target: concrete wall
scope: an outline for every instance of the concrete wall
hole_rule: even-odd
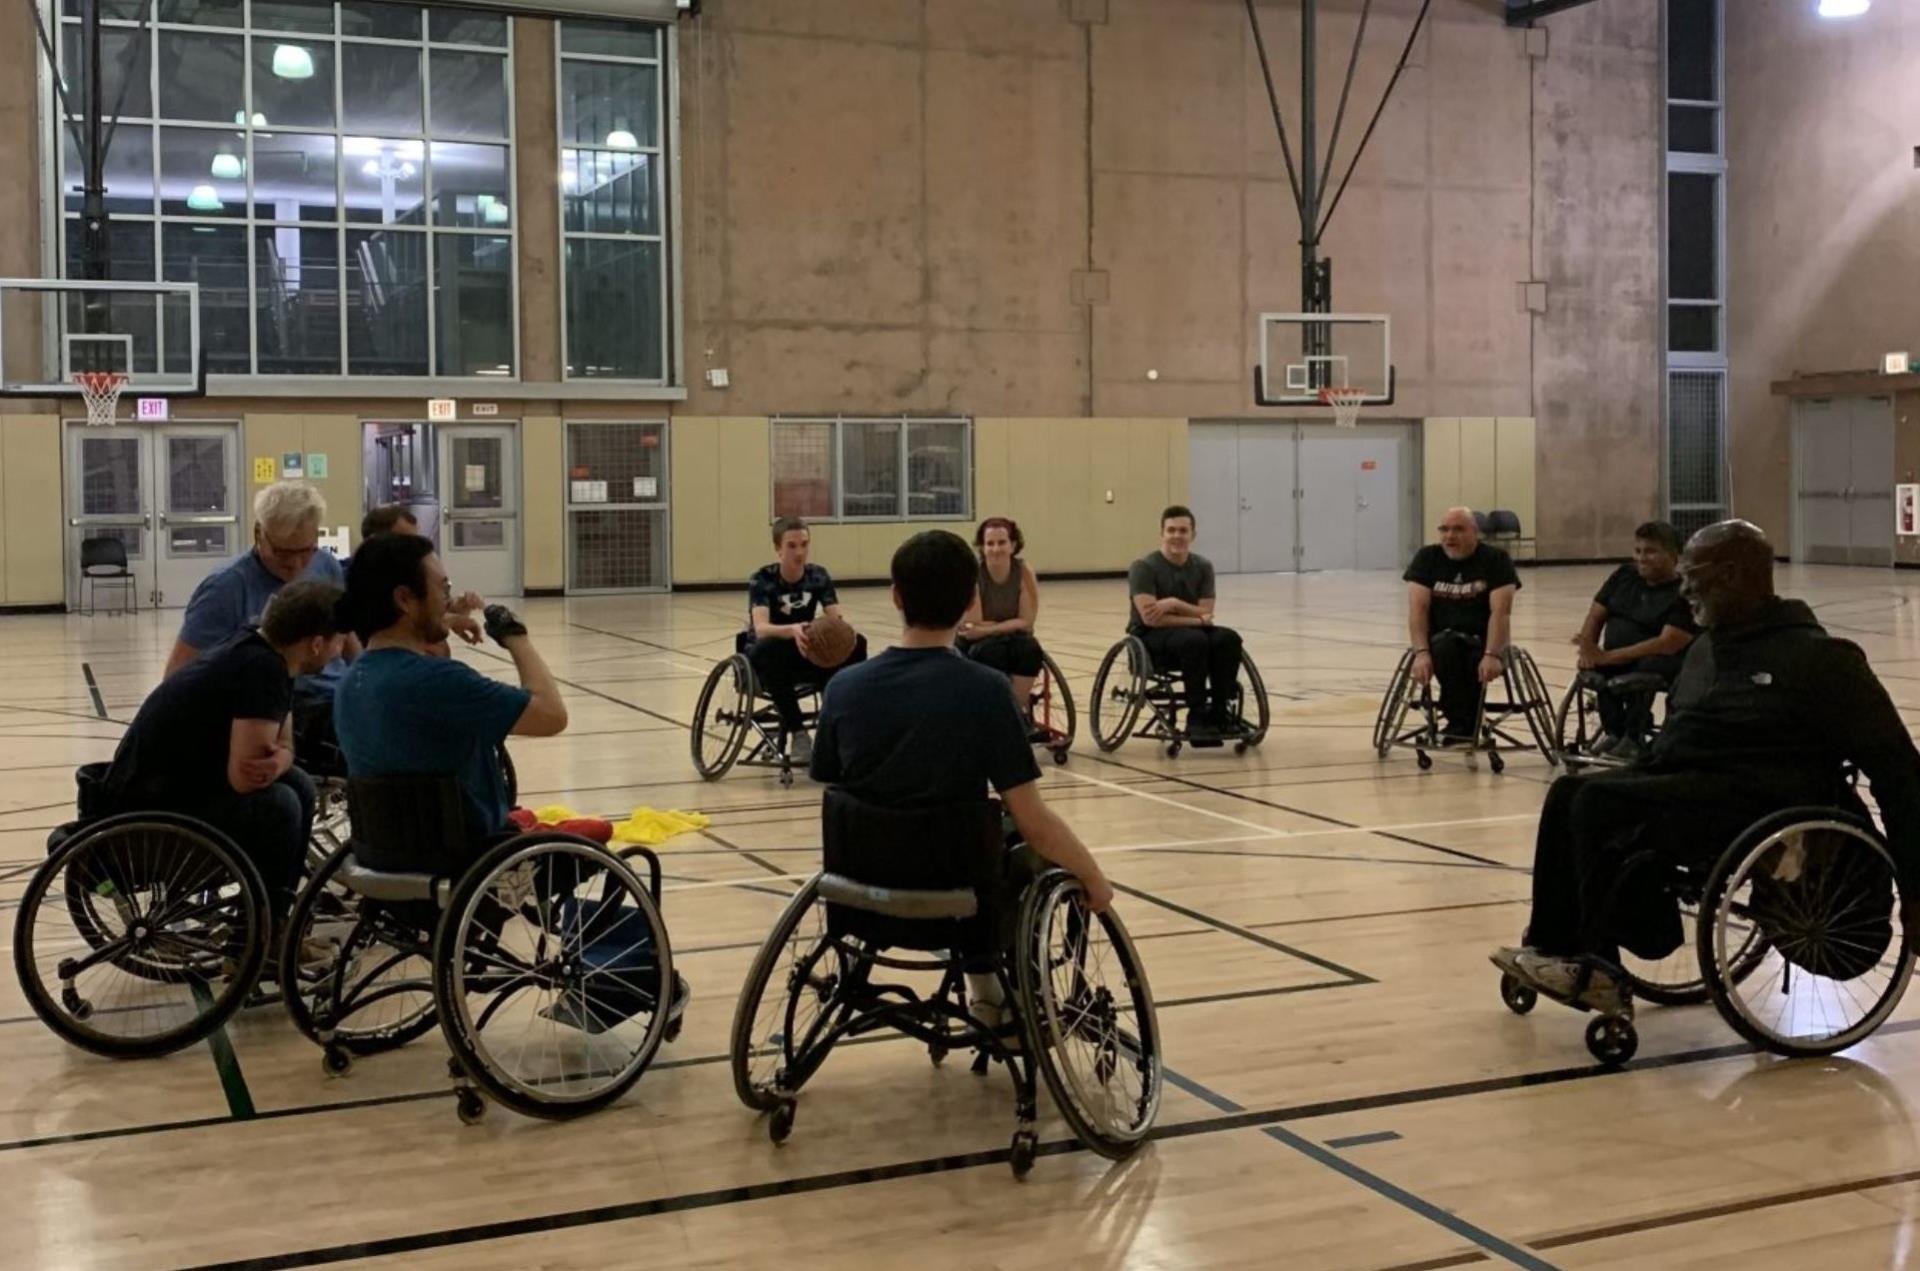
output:
[[[1920,305],[1915,298],[1920,269],[1920,174],[1914,170],[1914,121],[1920,114],[1920,6],[1882,3],[1850,22],[1824,21],[1798,0],[1740,0],[1727,6],[1730,444],[1735,512],[1766,527],[1787,548],[1791,486],[1789,402],[1770,393],[1769,383],[1803,372],[1875,368],[1886,351],[1920,350]],[[1913,449],[1903,442],[1898,461],[1903,473],[1916,468]],[[1901,415],[1915,414],[1903,397]]]

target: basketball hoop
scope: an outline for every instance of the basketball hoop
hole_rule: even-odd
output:
[[[1356,388],[1329,388],[1320,389],[1318,396],[1321,402],[1333,409],[1337,426],[1350,428],[1357,426],[1360,409],[1367,395],[1365,390]]]
[[[87,408],[87,426],[109,426],[117,421],[117,401],[129,380],[129,375],[119,372],[81,371],[72,373],[71,380],[78,388]]]

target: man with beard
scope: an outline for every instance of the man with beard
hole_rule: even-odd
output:
[[[568,713],[555,680],[514,613],[500,605],[486,607],[486,633],[513,658],[520,687],[487,678],[465,664],[433,653],[447,638],[451,591],[446,571],[430,540],[412,535],[384,534],[367,541],[353,557],[347,573],[347,605],[367,650],[342,679],[335,702],[336,729],[352,776],[447,773],[458,778],[476,843],[507,829],[508,801],[498,751],[506,736],[552,736],[567,728]]]

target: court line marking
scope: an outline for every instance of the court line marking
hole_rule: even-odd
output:
[[[98,684],[89,661],[82,661],[81,666],[84,679],[97,717],[103,720],[108,718],[105,704]]]
[[[1325,1146],[1332,1149],[1340,1149],[1402,1140],[1402,1136],[1397,1132],[1389,1130],[1358,1134],[1326,1140]]]
[[[209,1034],[206,1040],[233,1120],[245,1121],[255,1119],[256,1109],[224,1023]],[[200,1011],[204,1013],[213,1006],[213,995],[203,982],[197,979],[190,981],[190,990]]]

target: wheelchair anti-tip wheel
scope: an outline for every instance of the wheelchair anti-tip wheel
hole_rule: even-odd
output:
[[[1502,1001],[1509,1011],[1517,1015],[1526,1015],[1535,1008],[1538,998],[1538,992],[1511,974],[1502,972],[1499,988]]]
[[[745,744],[758,688],[751,664],[745,655],[737,653],[715,665],[707,677],[697,701],[690,738],[691,758],[701,778],[711,781],[719,779],[735,764]]]
[[[152,1057],[174,1052],[205,1038],[243,1006],[258,980],[267,949],[269,920],[265,886],[253,864],[223,835],[195,819],[162,813],[130,813],[88,826],[58,846],[30,879],[15,917],[14,958],[18,980],[32,1009],[59,1037],[80,1048],[107,1057]]]

